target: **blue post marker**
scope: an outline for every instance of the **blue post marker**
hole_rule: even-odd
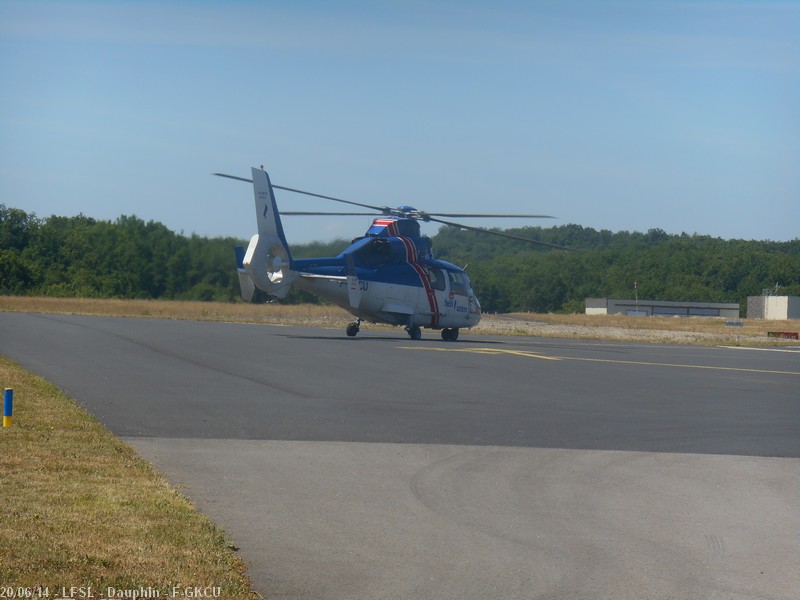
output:
[[[4,404],[3,427],[8,428],[12,426],[13,404],[13,389],[6,387],[4,395]]]

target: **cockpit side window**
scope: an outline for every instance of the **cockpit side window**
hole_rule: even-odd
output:
[[[435,290],[444,291],[446,285],[445,281],[445,276],[443,270],[436,268],[432,268],[428,270],[429,278],[431,285]]]

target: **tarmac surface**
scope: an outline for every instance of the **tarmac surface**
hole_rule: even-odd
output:
[[[459,343],[445,343],[432,331],[415,343],[402,332],[362,332],[352,340],[339,330],[200,322],[0,313],[0,352],[58,385],[131,445],[226,530],[248,564],[255,588],[268,598],[432,598],[797,599],[800,588],[800,352],[529,338],[477,337],[463,331]]]

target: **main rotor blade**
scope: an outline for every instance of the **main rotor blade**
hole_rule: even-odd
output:
[[[556,218],[548,215],[532,215],[510,214],[461,214],[439,213],[423,213],[421,217],[413,214],[407,218],[424,220],[426,217],[435,215],[440,216],[475,217],[497,217],[520,218]],[[378,216],[373,212],[337,212],[315,211],[281,211],[280,215],[287,216],[369,216],[373,217]]]
[[[503,232],[499,232],[477,227],[469,226],[436,218],[432,218],[429,220],[436,222],[456,227],[462,229],[513,239],[563,250],[574,250],[568,247],[537,240]]]
[[[347,200],[337,198],[292,188],[272,184],[273,189],[274,188],[315,197],[334,201],[375,210],[387,215],[390,208],[386,206],[381,207]]]
[[[529,214],[492,214],[470,213],[432,213],[424,212],[423,215],[443,217],[453,217],[462,218],[466,217],[493,218],[557,218],[551,215]]]
[[[326,199],[338,202],[370,209],[375,210],[383,214],[389,215],[390,207],[384,206],[378,206],[346,200],[325,195],[310,192],[278,185],[272,184],[272,188],[306,195],[319,198]],[[213,173],[213,175],[232,179],[252,183],[251,179],[220,173]],[[285,215],[290,213],[281,213]]]
[[[214,172],[216,173],[212,173],[212,175],[242,181],[250,183],[254,182],[251,180],[253,179],[249,179],[237,176],[222,173],[218,173]]]
[[[312,212],[308,211],[282,211],[279,213],[283,216],[287,215],[290,216],[367,216],[374,217],[379,216],[374,213],[358,212],[320,212],[316,211]]]

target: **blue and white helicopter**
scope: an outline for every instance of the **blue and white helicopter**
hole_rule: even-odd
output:
[[[252,167],[252,179],[219,173],[214,175],[253,183],[258,233],[252,236],[248,248],[236,247],[237,265],[242,296],[245,301],[251,301],[257,288],[277,298],[285,298],[292,285],[344,308],[357,319],[346,327],[347,336],[358,335],[362,321],[404,326],[411,339],[420,340],[422,327],[441,331],[443,341],[456,341],[462,328],[475,327],[481,318],[481,307],[464,270],[448,262],[434,259],[430,237],[421,236],[419,221],[434,222],[562,249],[568,248],[514,235],[455,223],[438,217],[497,217],[552,218],[547,215],[525,215],[426,213],[409,206],[394,208],[359,203],[272,184],[266,170]],[[344,203],[375,211],[370,213],[282,212],[283,215],[366,215],[376,217],[365,235],[354,240],[350,246],[336,257],[293,259],[283,229],[273,189],[279,189]]]

